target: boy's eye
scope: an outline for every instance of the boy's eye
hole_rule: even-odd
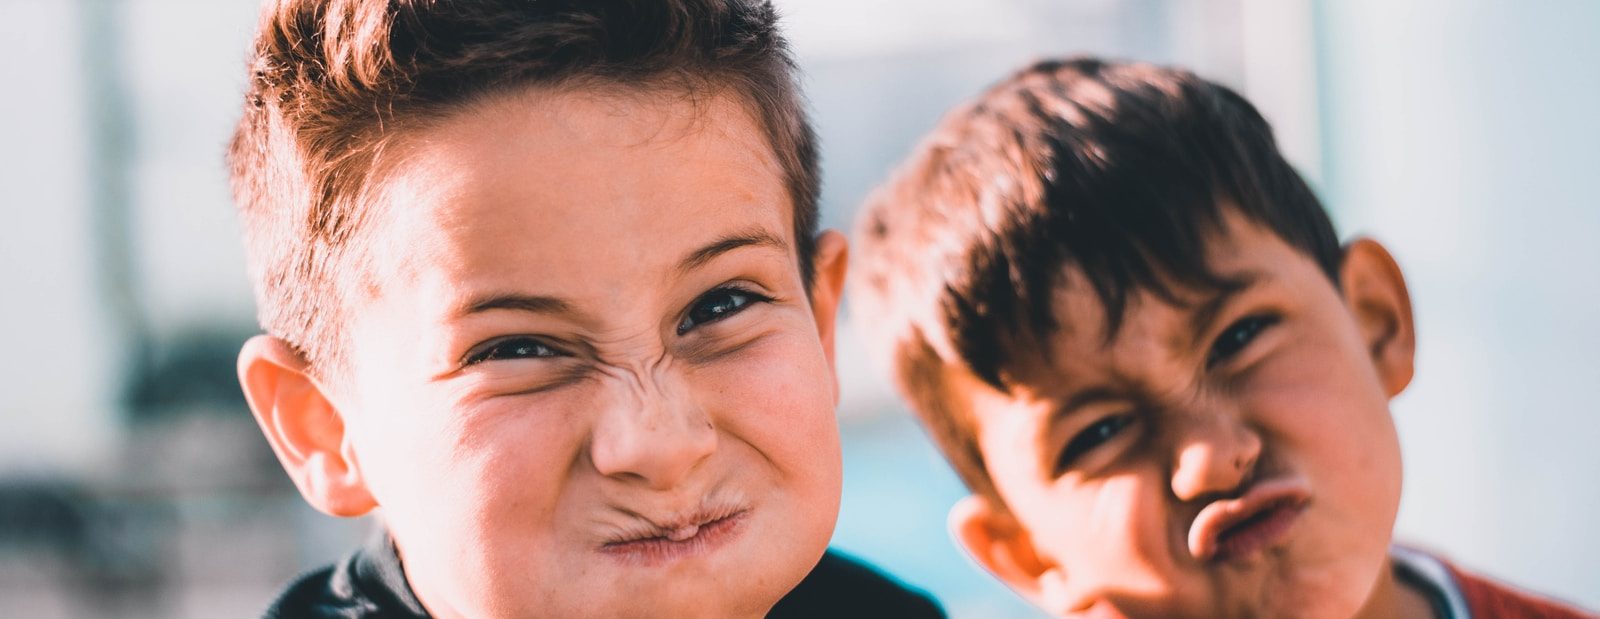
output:
[[[1101,419],[1078,433],[1070,439],[1057,460],[1055,472],[1058,476],[1075,464],[1078,459],[1090,451],[1115,437],[1132,424],[1135,418],[1133,414],[1120,414]]]
[[[491,342],[470,353],[464,361],[464,365],[471,365],[487,361],[515,359],[559,357],[562,353],[537,339],[528,337],[509,337]]]
[[[1208,354],[1207,363],[1208,367],[1231,357],[1240,351],[1258,336],[1262,331],[1278,322],[1278,317],[1273,315],[1252,315],[1235,322],[1222,332],[1212,346]]]
[[[734,287],[724,287],[710,291],[694,301],[676,328],[679,336],[701,325],[717,321],[741,311],[753,303],[770,300],[758,294]]]

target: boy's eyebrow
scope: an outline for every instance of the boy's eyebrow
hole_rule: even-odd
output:
[[[1059,420],[1063,420],[1071,417],[1079,410],[1091,404],[1096,404],[1104,402],[1121,400],[1126,398],[1125,394],[1109,387],[1094,387],[1075,393],[1060,407],[1056,409],[1053,416]]]
[[[738,248],[750,246],[767,246],[786,251],[788,247],[787,243],[764,229],[755,229],[727,235],[693,252],[681,260],[677,268],[680,273],[691,271],[705,264],[720,255]]]
[[[1194,308],[1189,317],[1191,342],[1191,349],[1201,344],[1200,339],[1204,333],[1209,332],[1220,314],[1230,301],[1249,288],[1272,277],[1264,273],[1256,271],[1244,271],[1223,276],[1224,286],[1213,295]]]
[[[454,315],[459,317],[490,310],[503,309],[543,314],[565,314],[573,312],[571,305],[565,301],[555,297],[514,293],[504,293],[473,299],[461,305]]]
[[[500,293],[473,299],[461,305],[452,315],[460,317],[491,310],[512,310],[540,314],[569,314],[574,312],[571,304],[557,297],[516,293]],[[731,250],[749,246],[767,246],[786,251],[789,246],[784,241],[764,230],[757,229],[728,235],[694,251],[680,261],[677,268],[680,273],[692,270]]]

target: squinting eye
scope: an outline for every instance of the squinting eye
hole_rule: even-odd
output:
[[[1229,326],[1217,339],[1213,344],[1207,359],[1208,366],[1227,359],[1240,351],[1258,336],[1262,331],[1278,322],[1278,317],[1273,315],[1252,315],[1244,318]]]
[[[710,291],[695,301],[677,327],[677,333],[681,335],[701,325],[717,321],[742,311],[752,303],[770,300],[757,294],[737,288],[725,287]]]
[[[491,343],[468,355],[463,365],[471,365],[482,362],[500,360],[553,357],[560,356],[560,352],[536,339],[527,337],[511,337]]]
[[[1134,422],[1134,414],[1119,414],[1099,420],[1074,436],[1064,448],[1057,460],[1056,473],[1058,475],[1070,468],[1078,459],[1088,452],[1115,437]]]

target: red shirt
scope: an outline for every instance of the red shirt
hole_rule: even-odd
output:
[[[1598,615],[1534,596],[1514,589],[1506,585],[1464,572],[1453,565],[1446,565],[1455,581],[1473,619],[1600,619]]]

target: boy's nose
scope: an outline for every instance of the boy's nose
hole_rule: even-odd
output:
[[[589,448],[591,460],[598,472],[606,476],[641,483],[653,489],[669,489],[681,483],[716,450],[717,431],[708,415],[681,385],[637,385],[612,388],[600,411],[592,431]]]
[[[1213,494],[1228,494],[1235,491],[1251,477],[1262,449],[1262,439],[1257,432],[1231,414],[1206,414],[1192,416],[1184,431],[1180,435],[1175,446],[1171,480],[1173,494],[1182,501],[1193,501]]]

